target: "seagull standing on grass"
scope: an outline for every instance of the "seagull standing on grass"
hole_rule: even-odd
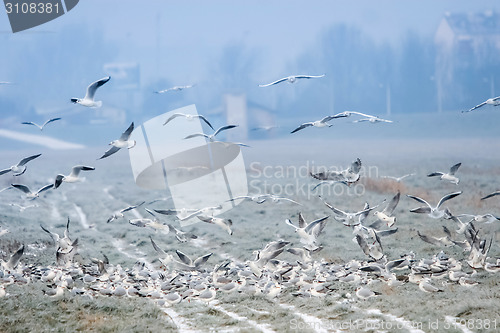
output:
[[[94,108],[98,108],[102,106],[102,102],[100,101],[94,101],[94,97],[97,90],[100,87],[109,81],[111,77],[109,76],[108,76],[92,83],[87,87],[86,95],[83,99],[79,98],[71,98],[71,102],[82,105],[82,106]]]
[[[78,165],[73,167],[71,172],[70,174],[66,176],[67,175],[58,174],[55,179],[54,186],[55,190],[56,189],[62,184],[62,182],[70,183],[81,182],[83,179],[79,177],[80,171],[89,171],[96,170],[94,169],[96,168],[88,166]]]
[[[132,122],[125,132],[123,132],[120,138],[116,140],[113,140],[109,145],[113,146],[103,154],[99,159],[102,159],[111,156],[122,148],[126,148],[130,149],[134,147],[136,145],[136,141],[134,140],[130,140],[130,137],[134,129],[134,122]]]
[[[259,87],[266,87],[278,84],[286,81],[290,83],[294,83],[298,80],[300,79],[304,79],[321,78],[325,76],[325,74],[321,75],[293,75],[282,78],[270,83],[266,84],[260,84]]]
[[[38,127],[41,130],[39,131],[43,131],[44,127],[48,124],[55,121],[60,120],[62,119],[58,117],[59,118],[52,118],[46,121],[41,125],[36,124],[38,123],[30,122],[23,122],[20,124],[31,125]]]
[[[26,169],[27,169],[26,164],[30,161],[42,155],[40,154],[36,154],[38,155],[33,155],[25,158],[15,165],[14,165],[7,169],[1,170],[0,171],[0,175],[2,175],[8,172],[12,171],[14,174],[14,176],[19,176],[25,173]]]

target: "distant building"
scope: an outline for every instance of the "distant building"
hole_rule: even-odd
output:
[[[441,21],[435,35],[436,53],[436,77],[438,93],[438,105],[439,111],[443,111],[443,104],[447,105],[466,96],[467,89],[464,85],[460,86],[460,81],[466,77],[470,79],[476,77],[490,86],[489,93],[494,95],[494,86],[495,76],[488,74],[488,67],[500,65],[500,15],[492,10],[480,13],[446,13]]]

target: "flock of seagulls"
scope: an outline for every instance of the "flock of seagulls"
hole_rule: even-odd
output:
[[[500,259],[494,260],[488,256],[494,238],[483,231],[482,225],[497,222],[500,218],[490,213],[476,215],[466,213],[454,215],[445,204],[463,193],[458,191],[447,194],[434,206],[419,196],[406,193],[406,197],[425,205],[408,211],[409,213],[424,214],[431,218],[455,221],[458,229],[452,231],[444,227],[445,236],[438,237],[417,231],[418,238],[440,249],[432,258],[418,258],[411,250],[394,259],[388,257],[383,245],[383,238],[397,234],[401,219],[396,209],[401,199],[401,192],[391,193],[391,198],[371,206],[367,201],[362,208],[341,208],[319,197],[331,215],[325,215],[308,223],[300,211],[297,223],[286,217],[283,222],[296,232],[286,240],[280,239],[270,241],[246,260],[228,259],[214,263],[214,253],[210,252],[198,257],[191,256],[178,249],[171,253],[165,250],[150,237],[151,245],[161,266],[156,268],[139,261],[131,269],[111,264],[106,256],[102,259],[92,258],[86,263],[74,259],[79,247],[79,239],[70,237],[70,218],[62,236],[40,224],[42,231],[49,235],[55,246],[55,265],[42,267],[23,263],[24,245],[0,262],[0,297],[6,297],[9,285],[41,281],[48,286],[44,293],[49,297],[60,297],[67,293],[92,297],[110,296],[119,297],[148,297],[163,306],[172,306],[184,301],[198,300],[207,303],[214,301],[219,293],[236,293],[274,298],[286,290],[296,297],[324,297],[337,291],[339,282],[353,286],[357,299],[364,300],[382,295],[373,289],[378,283],[394,288],[403,284],[416,284],[424,293],[445,292],[447,284],[458,284],[465,287],[478,285],[477,270],[495,273],[500,271]],[[147,218],[128,219],[128,224],[139,228],[150,228],[164,235],[172,234],[179,243],[195,242],[201,238],[191,232],[179,229],[168,223],[163,223],[157,214],[171,216],[179,220],[194,218],[215,228],[226,237],[234,237],[232,219],[213,216],[220,207],[169,209],[151,209],[142,201],[119,210],[103,221],[119,223],[131,212],[143,208],[149,214]],[[345,227],[352,229],[354,242],[365,256],[363,260],[355,259],[342,263],[328,261],[318,257],[326,245],[322,242],[326,228]],[[347,169],[310,172],[310,178],[321,181],[316,185],[341,183],[349,187],[361,180],[362,159],[356,158]],[[46,191],[59,188],[63,182],[72,183],[81,181],[80,172],[96,170],[92,166],[76,165],[69,175],[58,174],[52,182],[35,191],[22,184],[13,184],[9,187],[21,191],[28,200],[34,200]],[[330,127],[335,119],[360,116],[355,122],[393,122],[376,116],[353,111],[346,111],[314,121],[301,124],[290,133],[295,133],[309,127]],[[202,137],[214,143],[218,134],[237,127],[234,123],[215,129],[205,116],[177,113],[164,120],[163,125],[171,126],[174,121],[199,119],[213,130],[213,134],[195,133],[184,138]],[[271,194],[256,194],[231,198],[226,201],[247,200],[256,204],[285,202],[299,206],[304,206],[297,200]],[[133,121],[119,138],[110,143],[111,148],[98,159],[107,158],[123,148],[132,149],[137,143],[130,138],[135,126]],[[97,89],[110,81],[109,76],[89,84],[84,98],[71,98],[72,102],[87,107],[100,107],[102,102],[93,100]],[[12,172],[13,176],[20,176],[27,171],[26,164],[42,154],[25,157],[17,164],[0,171],[0,175]],[[431,172],[427,177],[437,177],[458,186],[459,180],[456,175],[461,163],[451,166],[450,172]],[[319,79],[326,75],[292,75],[261,86],[268,87],[284,82],[293,83],[301,79]],[[440,247],[458,246],[467,254],[464,260],[449,257]],[[400,177],[384,177],[398,183],[416,174],[407,174]],[[51,118],[42,125],[25,122],[42,130],[46,125],[61,118]],[[193,86],[176,86],[156,93],[187,89]],[[494,98],[474,107],[469,112],[486,104],[500,105]],[[10,232],[6,227],[0,226],[0,238]],[[480,198],[484,200],[500,195],[498,191]],[[437,282],[447,279],[442,288],[437,286]],[[36,205],[18,207],[20,211]]]

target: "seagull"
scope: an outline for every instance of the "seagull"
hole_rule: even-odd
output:
[[[94,101],[94,96],[96,92],[96,90],[110,80],[111,76],[108,76],[92,83],[87,87],[86,95],[83,99],[77,98],[71,98],[71,102],[82,105],[82,106],[94,108],[98,108],[102,106],[102,102],[100,101]]]
[[[336,215],[334,218],[338,221],[342,222],[346,226],[355,226],[361,224],[362,221],[370,211],[378,207],[378,205],[370,208],[366,204],[363,210],[353,213],[348,213],[334,207],[325,201],[324,200],[325,205],[333,211]],[[356,223],[355,218],[358,217],[358,221]]]
[[[107,223],[109,223],[115,220],[116,219],[125,217],[123,213],[137,208],[146,202],[144,201],[140,203],[132,206],[129,206],[121,210],[114,213],[113,214],[109,219],[108,217]]]
[[[67,176],[60,174],[56,176],[54,184],[54,188],[57,189],[62,183],[63,182],[70,183],[81,182],[83,178],[79,178],[79,175],[80,171],[89,171],[96,170],[94,169],[96,168],[88,166],[78,165],[73,167],[71,173]]]
[[[301,204],[291,199],[285,197],[277,196],[270,194],[262,194],[258,195],[250,196],[248,195],[238,196],[228,200],[226,201],[233,201],[243,199],[249,199],[254,202],[258,204],[260,204],[264,203],[267,199],[271,199],[274,203],[278,203],[282,200],[290,202],[296,204],[301,205]]]
[[[1,81],[0,80],[0,85],[6,85],[11,84],[11,82]]]
[[[311,172],[309,173],[313,178],[324,181],[333,181],[344,182],[348,185],[357,182],[360,178],[359,172],[360,172],[362,164],[361,160],[358,158],[352,162],[350,167],[344,170],[340,171],[332,171],[320,172],[315,174]]]
[[[372,232],[371,238],[375,240],[373,242],[367,243],[367,238],[357,231],[355,238],[357,243],[365,254],[370,257],[377,261],[384,257],[383,249],[380,240],[377,233],[372,229],[365,229]]]
[[[395,223],[396,221],[396,217],[392,215],[396,207],[399,202],[400,196],[400,192],[398,191],[397,193],[391,200],[384,209],[380,212],[378,211],[374,212],[374,215],[380,220],[386,223],[388,227],[392,227]]]
[[[1,259],[0,260],[0,267],[1,267],[5,270],[10,271],[15,270],[24,252],[24,245],[23,245],[10,257],[9,261],[5,262]]]
[[[67,222],[64,232],[63,237],[59,236],[59,234],[50,231],[40,224],[41,229],[50,235],[54,242],[58,251],[62,251],[67,252],[71,251],[73,242],[69,237],[69,227],[70,221],[69,216]]]
[[[500,195],[500,191],[496,191],[492,193],[485,196],[480,199],[480,200],[484,200],[495,196]]]
[[[307,122],[302,124],[298,127],[294,129],[291,133],[292,134],[301,130],[308,127],[313,126],[318,128],[329,127],[334,126],[332,125],[327,122],[334,119],[346,117],[347,116],[343,113],[339,113],[339,114],[328,116],[325,117],[320,120],[315,121],[311,122]]]
[[[214,132],[213,134],[209,135],[202,133],[197,133],[190,135],[187,136],[183,139],[187,139],[195,137],[204,137],[208,139],[212,142],[216,141],[215,140],[215,136],[221,132],[225,130],[231,129],[236,127],[239,125],[227,125],[222,127],[221,127]]]
[[[459,180],[455,175],[455,174],[461,165],[461,163],[457,163],[451,167],[449,173],[438,172],[434,172],[427,175],[429,177],[440,176],[441,181],[442,180],[447,180],[454,184],[458,185],[459,181]]]
[[[201,216],[196,216],[202,221],[204,222],[213,224],[218,226],[227,231],[228,234],[232,236],[233,232],[231,228],[232,226],[232,220],[230,219],[224,219],[215,217]]]
[[[160,256],[159,260],[162,265],[166,267],[173,261],[173,256],[167,253],[156,244],[151,236],[150,235],[150,239],[154,249]]]
[[[286,81],[290,83],[294,83],[299,79],[304,79],[321,78],[325,76],[325,74],[321,75],[293,75],[285,77],[270,83],[266,84],[259,84],[259,87],[266,87],[278,84],[279,83]]]
[[[155,91],[155,93],[160,94],[165,93],[171,91],[180,91],[186,89],[188,89],[194,87],[194,83],[193,85],[178,86],[174,86],[170,88],[168,88],[163,90]]]
[[[23,122],[20,124],[31,125],[38,127],[41,130],[39,131],[43,131],[44,127],[48,124],[55,121],[60,120],[62,119],[60,118],[53,118],[44,122],[41,126],[36,123],[32,122]]]
[[[274,125],[268,125],[266,126],[260,126],[250,129],[253,131],[263,131],[267,132],[279,127],[280,126]]]
[[[26,165],[28,162],[42,155],[40,154],[36,154],[38,155],[33,155],[22,159],[20,162],[15,165],[14,165],[7,169],[1,170],[0,171],[0,175],[2,175],[11,171],[14,173],[14,176],[19,176],[25,173],[27,168]]]
[[[38,205],[34,205],[22,206],[18,204],[14,203],[9,204],[10,206],[19,208],[19,211],[22,212],[27,209],[30,208],[38,207]]]
[[[394,180],[399,183],[400,182],[404,179],[408,177],[416,175],[413,173],[410,174],[407,174],[400,177],[388,176],[381,176],[381,178],[391,179]]]
[[[441,198],[436,206],[432,207],[428,202],[423,199],[416,196],[411,195],[407,195],[407,197],[411,198],[417,201],[425,204],[426,206],[419,207],[414,209],[410,210],[410,212],[415,213],[424,213],[428,214],[432,218],[437,219],[442,217],[445,215],[445,211],[439,209],[442,204],[446,201],[451,199],[463,193],[460,191],[458,192],[450,193]]]
[[[469,222],[486,223],[488,224],[500,220],[500,217],[498,217],[488,213],[488,214],[481,215],[463,214],[457,215],[457,217],[470,217],[471,219],[471,221]]]
[[[380,295],[380,293],[375,292],[371,290],[365,286],[361,286],[363,287],[358,287],[356,290],[356,296],[361,299],[363,300]]]
[[[198,114],[192,115],[194,114],[175,113],[166,120],[163,125],[165,126],[168,123],[172,120],[178,117],[184,117],[188,120],[190,121],[196,118],[203,120],[212,130],[215,130],[208,120],[202,115],[196,115]]]
[[[200,294],[197,298],[200,300],[209,304],[209,302],[215,299],[216,295],[216,291],[214,287],[211,287]]]
[[[326,225],[326,221],[330,216],[326,216],[308,223],[304,220],[302,213],[299,213],[299,225],[295,226],[289,218],[284,221],[289,225],[293,227],[300,238],[300,242],[304,244],[309,247],[309,246],[313,246],[312,250],[318,246],[316,244],[318,236],[322,233],[323,230]]]
[[[492,98],[490,98],[483,102],[471,108],[472,109],[462,111],[462,113],[466,112],[470,112],[474,110],[482,107],[486,105],[491,105],[496,106],[500,105],[500,96]]]
[[[363,122],[378,123],[380,122],[393,123],[393,121],[380,118],[376,116],[370,116],[370,117],[358,119],[358,120],[353,121],[354,123]]]
[[[212,255],[214,253],[209,253],[197,258],[194,261],[185,254],[178,250],[175,251],[177,255],[181,261],[182,262],[175,262],[180,269],[187,270],[199,270],[203,264],[205,264]]]
[[[1,226],[0,227],[0,237],[7,234],[8,233],[9,233],[11,232],[7,229]]]
[[[442,292],[444,291],[436,287],[430,283],[430,278],[423,278],[419,283],[419,289],[423,291],[428,293],[437,292]]]
[[[130,149],[134,147],[136,145],[136,141],[134,140],[130,140],[130,137],[134,129],[134,122],[132,122],[125,132],[123,132],[120,138],[116,140],[113,140],[109,145],[113,146],[103,154],[99,159],[102,159],[110,156],[118,151],[122,148],[126,148]]]
[[[49,189],[53,188],[54,184],[49,184],[44,186],[37,191],[36,192],[32,192],[26,185],[18,184],[11,184],[11,186],[25,193],[27,198],[31,200],[33,200],[39,197],[39,194]]]
[[[453,245],[453,243],[450,239],[448,235],[441,237],[436,237],[422,234],[417,229],[417,233],[421,240],[430,244],[438,246],[448,246]]]

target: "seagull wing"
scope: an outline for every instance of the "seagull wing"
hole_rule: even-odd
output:
[[[59,117],[57,118],[53,118],[48,120],[42,125],[40,129],[42,130],[46,125],[52,122],[54,122],[62,119]]]
[[[429,174],[426,176],[428,177],[441,176],[445,173],[439,172],[433,172]]]
[[[386,215],[391,216],[399,202],[400,198],[400,192],[398,191],[397,193],[387,205],[385,209],[383,211]]]
[[[361,160],[358,158],[354,161],[353,161],[349,169],[348,168],[348,172],[358,174],[360,171],[362,164]]]
[[[18,263],[24,252],[24,245],[22,245],[11,257],[7,264],[7,267],[10,267],[11,269],[15,269],[18,264]]]
[[[132,132],[134,129],[134,122],[132,122],[125,132],[124,131],[119,139],[123,141],[125,141],[129,140],[130,137]]]
[[[199,115],[195,116],[202,120],[213,130],[214,130],[214,129],[210,122],[202,115]]]
[[[167,254],[166,252],[159,247],[157,245],[154,241],[150,235],[150,239],[152,244],[155,251],[162,256],[166,256]]]
[[[428,202],[423,199],[419,197],[407,194],[407,197],[411,198],[417,201],[426,205],[430,208],[431,208],[431,206]]]
[[[369,256],[370,255],[370,251],[365,239],[359,234],[356,234],[356,240],[358,244],[364,253]]]
[[[295,75],[294,77],[297,79],[305,79],[320,78],[325,77],[325,74],[321,74],[323,75]]]
[[[214,253],[209,253],[205,255],[196,259],[193,263],[193,265],[197,268],[198,268],[208,261],[208,260],[212,255]]]
[[[439,208],[444,202],[453,198],[463,193],[461,192],[463,191],[458,191],[460,192],[456,192],[445,195],[443,198],[441,198],[437,205],[437,208]]]
[[[176,253],[180,259],[183,263],[189,266],[193,266],[193,263],[191,259],[186,255],[180,251],[178,250],[176,250]]]
[[[45,228],[43,225],[40,225],[41,229],[50,235],[57,247],[58,245],[59,247],[60,236],[56,233],[54,233]]]
[[[303,129],[307,127],[313,126],[313,123],[311,122],[307,122],[302,124],[298,127],[292,131],[291,130],[291,134],[292,134]]]
[[[435,245],[439,246],[443,244],[437,239],[433,237],[421,234],[418,230],[417,232],[418,236],[425,242]]]
[[[44,126],[41,126],[33,122],[23,122],[20,124],[31,125],[38,127],[41,131],[43,127]]]
[[[31,193],[31,190],[26,185],[18,184],[11,184],[11,186],[27,194]]]
[[[140,203],[132,206],[127,207],[121,210],[120,209],[120,213],[123,213],[134,209],[140,206],[146,202],[144,201]]]
[[[73,167],[71,172],[70,177],[78,177],[80,171],[91,171],[96,169],[93,167],[86,166],[80,165],[78,165]]]
[[[105,152],[99,159],[102,159],[108,157],[112,155],[121,149],[122,148],[120,148],[113,146]]]
[[[413,209],[410,210],[410,212],[415,213],[424,213],[428,214],[431,213],[432,210],[431,207],[427,206],[423,207],[420,207]]]
[[[43,192],[54,187],[54,184],[48,184],[44,186],[37,191],[38,194]]]
[[[457,171],[461,165],[461,163],[458,163],[454,165],[450,168],[450,170],[449,174],[452,175],[454,175]]]
[[[294,225],[292,221],[289,219],[287,219],[285,220],[286,224],[287,224],[291,226],[296,230],[299,229],[298,227]]]
[[[323,230],[326,224],[326,220],[330,217],[326,216],[324,217],[316,220],[312,222],[305,228],[305,232],[314,236],[314,237],[318,237],[319,235]]]
[[[185,117],[185,114],[179,113],[175,113],[166,120],[163,125],[165,125],[171,121],[172,120],[178,117],[183,116]]]
[[[196,134],[192,134],[185,137],[184,139],[188,139],[196,137],[201,137],[210,138],[210,136],[203,133],[194,133]]]
[[[464,111],[461,112],[470,112],[483,106],[487,104],[486,102],[486,101],[479,104],[468,110]]]
[[[38,155],[33,155],[25,158],[20,161],[17,165],[18,166],[23,166],[30,161],[42,155],[40,154],[36,154]]]
[[[238,126],[239,125],[228,125],[221,127],[218,129],[217,129],[213,135],[214,137],[222,131],[234,128]]]
[[[273,82],[266,84],[259,84],[259,87],[266,87],[274,85],[282,82],[288,80],[288,77],[283,77],[285,78],[282,78]]]
[[[110,80],[110,78],[112,77],[108,76],[92,83],[87,87],[87,91],[85,96],[84,99],[88,99],[93,100],[94,98],[95,93],[98,88],[103,85]]]
[[[490,198],[494,196],[500,195],[500,191],[496,191],[481,198],[481,200],[484,200]]]
[[[398,228],[394,228],[396,229],[391,229],[376,231],[375,232],[377,235],[382,237],[394,234],[395,233],[398,231]]]
[[[335,214],[345,217],[348,215],[347,213],[341,210],[334,207],[328,203],[326,202],[324,202],[326,206],[332,210]]]

